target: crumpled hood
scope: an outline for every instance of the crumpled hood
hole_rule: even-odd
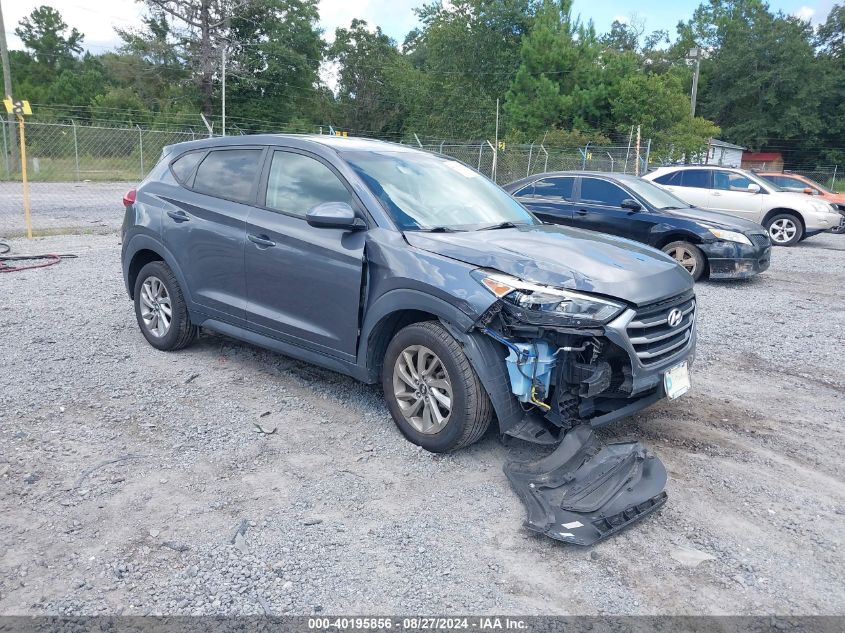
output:
[[[625,239],[590,231],[561,226],[537,225],[506,229],[445,233],[405,232],[406,239],[412,246],[480,267],[495,269],[528,281],[614,297],[638,305],[644,305],[685,292],[694,286],[691,276],[673,260],[656,249]]]
[[[717,228],[743,232],[748,231],[754,233],[766,232],[762,226],[752,221],[721,212],[704,210],[696,207],[668,210],[663,212],[674,216],[689,219]]]

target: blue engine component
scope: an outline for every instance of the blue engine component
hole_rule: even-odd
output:
[[[530,343],[519,343],[508,341],[509,354],[506,360],[512,391],[519,400],[526,403],[531,401],[531,391],[532,385],[542,386],[542,396],[548,395],[552,370],[556,361],[553,348],[546,341],[538,341]]]

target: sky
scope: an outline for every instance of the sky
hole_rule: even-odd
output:
[[[120,42],[114,31],[115,26],[125,28],[137,25],[142,5],[133,0],[17,0],[1,0],[9,49],[19,49],[23,46],[13,31],[19,20],[38,6],[45,4],[55,7],[69,26],[75,27],[85,35],[84,46],[95,54],[114,47]],[[581,16],[582,20],[592,19],[600,33],[607,31],[614,20],[629,21],[633,17],[645,23],[646,32],[665,28],[673,35],[678,21],[688,19],[702,0],[639,0],[635,3],[619,0],[574,0],[574,13]],[[357,17],[378,25],[389,35],[401,43],[406,33],[418,24],[413,9],[424,4],[426,0],[320,0],[321,24],[328,40],[332,40],[335,28],[348,25],[353,18]],[[770,0],[771,8],[817,22],[823,21],[836,0]]]

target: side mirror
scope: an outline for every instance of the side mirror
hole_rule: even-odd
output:
[[[327,202],[316,206],[307,212],[306,216],[306,220],[310,226],[317,228],[338,228],[348,230],[360,230],[366,228],[366,223],[360,218],[356,216],[355,212],[350,205],[344,202]]]
[[[813,189],[808,187],[807,187],[803,189],[803,193],[810,195],[812,195],[815,193]]]
[[[629,198],[625,199],[621,203],[621,208],[626,209],[632,212],[636,212],[641,210],[642,206],[634,199]]]
[[[753,193],[755,194],[760,192],[761,188],[758,184],[754,183],[750,183],[747,187],[748,192]]]

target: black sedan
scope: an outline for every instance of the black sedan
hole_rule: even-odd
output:
[[[683,265],[696,280],[707,274],[711,278],[746,278],[766,270],[770,263],[771,244],[765,229],[758,224],[725,214],[695,208],[650,182],[631,175],[588,172],[552,172],[531,176],[506,185],[504,189],[545,222],[583,228],[632,239],[662,250]]]

